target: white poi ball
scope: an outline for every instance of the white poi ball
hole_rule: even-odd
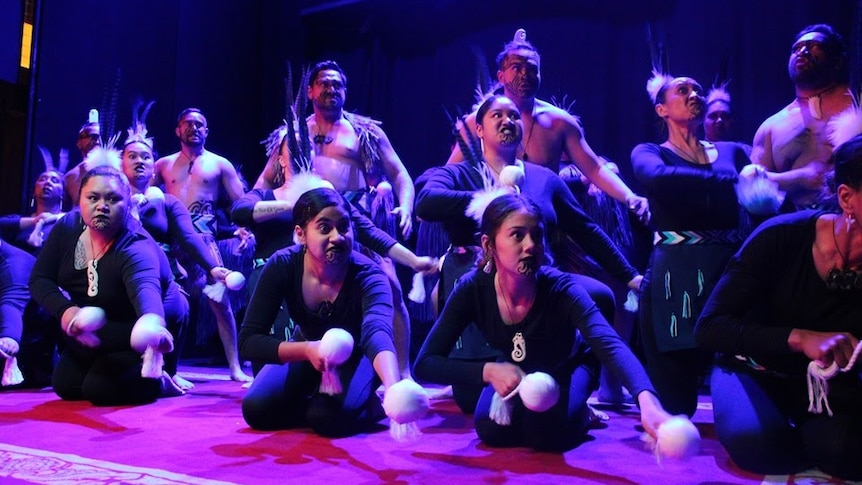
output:
[[[164,200],[165,196],[164,192],[158,187],[154,186],[148,186],[144,193],[145,197],[150,200]]]
[[[106,322],[106,315],[103,309],[99,307],[86,306],[80,309],[77,313],[74,319],[76,328],[84,332],[95,332],[104,326]]]
[[[160,320],[157,316],[148,314],[141,317],[135,324],[132,329],[130,339],[130,345],[137,351],[142,352],[148,347],[158,347],[161,343],[164,332],[164,328],[161,324]]]
[[[318,348],[318,352],[322,358],[326,360],[328,364],[339,365],[346,361],[351,355],[354,345],[354,340],[351,334],[345,330],[340,328],[330,328],[322,337]]]
[[[386,196],[392,193],[393,189],[392,185],[387,181],[381,181],[376,187],[376,192],[381,196]]]
[[[236,271],[232,271],[225,277],[225,286],[232,291],[236,291],[240,289],[244,286],[246,279],[244,275],[240,272]]]
[[[523,184],[525,177],[524,169],[517,165],[506,165],[501,171],[499,175],[499,181],[500,185],[512,187],[519,186]]]
[[[420,419],[426,415],[430,406],[427,394],[421,386],[411,379],[404,379],[387,388],[383,400],[383,407],[387,416],[394,421],[400,424],[409,423]]]
[[[660,425],[657,430],[657,441],[656,446],[658,454],[663,458],[680,459],[685,459],[698,453],[700,446],[700,436],[698,430],[686,417],[680,416],[674,416]]]
[[[536,412],[542,412],[546,411],[556,404],[559,398],[560,391],[557,382],[549,375],[543,372],[535,372],[525,375],[519,386],[518,392],[524,405],[530,410]]]

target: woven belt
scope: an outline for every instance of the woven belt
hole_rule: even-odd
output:
[[[699,231],[655,231],[653,245],[688,245],[719,244],[723,245],[730,244],[738,244],[744,241],[744,237],[741,231],[737,230],[703,230]]]

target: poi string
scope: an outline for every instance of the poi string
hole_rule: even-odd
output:
[[[842,368],[838,367],[837,362],[833,362],[829,367],[823,367],[819,361],[815,360],[811,361],[808,366],[807,379],[808,388],[809,406],[808,411],[817,414],[821,414],[824,406],[830,418],[833,414],[828,402],[828,380],[836,375],[839,371],[844,372],[848,372],[855,364],[857,358],[862,350],[862,342],[858,342],[850,359],[846,366]]]

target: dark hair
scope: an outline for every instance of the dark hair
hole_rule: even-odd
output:
[[[196,113],[201,115],[204,119],[206,125],[206,117],[200,109],[196,108],[187,108],[180,112],[177,118],[177,125],[179,126],[185,116],[189,114]]]
[[[495,60],[499,70],[504,70],[503,64],[510,53],[519,50],[527,50],[533,52],[540,61],[540,56],[538,51],[528,40],[514,40],[504,45],[503,49],[497,56]]]
[[[838,61],[838,68],[836,74],[836,81],[845,82],[849,79],[849,64],[848,59],[847,46],[842,36],[831,26],[827,24],[814,24],[805,27],[796,35],[793,42],[794,44],[803,36],[810,33],[819,33],[824,35],[825,39],[822,44],[825,51],[831,59]]]
[[[147,147],[151,153],[154,160],[158,159],[158,154],[154,147],[151,146],[143,140],[139,138],[131,139],[127,138],[123,144],[121,152],[121,156],[125,154],[126,148],[130,145],[134,143],[140,143]]]
[[[533,216],[541,223],[544,219],[540,208],[532,199],[520,194],[506,194],[493,199],[488,205],[483,213],[482,220],[480,226],[480,234],[488,236],[493,241],[504,221],[511,213],[522,210]],[[483,267],[493,256],[487,252],[479,263],[479,267]]]
[[[321,71],[328,70],[333,70],[338,72],[342,79],[343,86],[347,88],[347,76],[339,65],[334,60],[323,60],[314,65],[309,73],[308,82],[309,87],[313,86],[314,82]]]
[[[501,98],[506,98],[506,96],[502,94],[493,94],[488,97],[479,107],[476,112],[476,124],[481,125],[484,117],[490,109],[492,104]]]
[[[837,192],[837,187],[843,184],[856,190],[862,189],[862,133],[839,146],[833,153],[831,159],[834,166],[834,176],[831,184],[833,192]]]
[[[294,224],[303,228],[315,217],[327,207],[339,207],[348,214],[350,213],[347,201],[336,191],[325,187],[321,187],[303,193],[298,199],[294,205],[292,216]]]
[[[91,178],[98,176],[113,178],[119,182],[123,191],[125,199],[130,199],[130,184],[126,176],[120,171],[108,165],[101,165],[92,169],[85,173],[81,180],[78,195],[79,200],[83,188]]]

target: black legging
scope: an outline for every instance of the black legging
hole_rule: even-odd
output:
[[[86,400],[97,406],[129,405],[150,403],[156,400],[161,392],[161,383],[159,379],[145,378],[141,377],[141,355],[131,349],[104,352],[84,350],[75,344],[70,344],[62,353],[52,376],[52,384],[55,392],[62,400]]]
[[[354,357],[338,368],[338,375],[343,387],[343,393],[335,396],[318,393],[321,375],[307,360],[280,365],[272,364],[265,365],[260,371],[242,402],[243,417],[251,428],[259,430],[276,430],[310,426],[318,435],[330,437],[342,437],[357,434],[385,417],[380,401],[374,391],[381,383],[367,358]]]

